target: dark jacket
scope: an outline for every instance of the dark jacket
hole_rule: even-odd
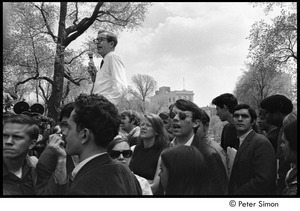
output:
[[[191,145],[192,145],[198,148],[199,150],[204,156],[207,161],[210,181],[208,181],[207,186],[207,191],[204,191],[209,195],[227,195],[228,191],[228,178],[226,170],[224,167],[222,160],[218,152],[211,146],[207,144],[204,140],[200,140],[200,137],[196,134],[195,134]]]
[[[275,152],[271,144],[268,139],[264,136],[255,132],[256,131],[251,131],[246,137],[242,143],[238,150],[233,164],[232,171],[229,184],[229,195],[275,195],[276,167],[276,163]]]
[[[228,146],[231,147],[236,148],[236,147],[238,143],[237,133],[235,128],[234,124],[226,123],[228,124],[224,125],[221,136],[221,146],[226,152]]]
[[[30,162],[29,160],[25,159],[22,169],[22,177],[20,178],[18,177],[14,174],[8,171],[6,166],[4,162],[3,163],[3,195],[36,195],[35,189],[36,175],[35,168],[36,162],[35,164]]]
[[[121,163],[113,160],[106,154],[101,155],[94,158],[84,165],[79,171],[75,177],[66,195],[129,195],[142,195],[141,188],[136,178],[127,165]]]

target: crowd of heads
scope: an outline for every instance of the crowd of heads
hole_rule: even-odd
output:
[[[184,146],[168,147],[171,141],[167,132],[173,133],[176,138],[190,133],[197,134],[202,138],[207,136],[210,120],[209,114],[189,100],[180,99],[170,106],[168,111],[164,111],[159,114],[147,113],[139,113],[132,110],[118,111],[117,107],[103,96],[94,94],[80,94],[74,102],[69,103],[62,108],[59,118],[59,124],[55,124],[54,120],[43,115],[36,115],[20,114],[3,117],[3,136],[4,148],[8,150],[12,143],[8,141],[11,127],[15,124],[24,125],[25,140],[23,144],[27,146],[20,153],[27,153],[35,148],[38,141],[45,144],[50,134],[57,133],[62,134],[67,144],[67,154],[74,155],[80,153],[80,148],[73,140],[92,140],[95,146],[106,150],[111,158],[119,161],[129,166],[133,152],[126,135],[136,127],[140,127],[139,140],[142,147],[146,140],[154,140],[154,147],[163,148],[161,155],[161,170],[159,174],[165,194],[178,195],[202,195],[203,186],[208,177],[207,172],[208,167],[202,153],[193,146]],[[295,162],[297,155],[297,112],[292,112],[293,108],[292,102],[283,95],[275,95],[263,100],[260,104],[259,119],[261,120],[260,129],[265,129],[267,124],[284,125],[282,138],[284,141],[281,146],[287,159]],[[213,99],[212,102],[219,110],[220,119],[222,119],[222,109],[231,114],[238,133],[242,133],[250,128],[254,129],[258,118],[256,111],[247,104],[238,104],[237,99],[231,94],[226,93]],[[42,134],[42,139],[39,140],[39,134]],[[243,125],[238,124],[243,121]],[[30,140],[35,140],[33,144]]]

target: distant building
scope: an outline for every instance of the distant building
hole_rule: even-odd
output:
[[[152,104],[156,104],[160,106],[160,110],[163,111],[168,111],[169,106],[179,99],[184,99],[189,100],[193,102],[194,98],[194,94],[193,91],[182,90],[178,91],[180,90],[171,91],[170,87],[162,86],[164,87],[160,87],[158,91],[155,91],[155,95],[151,97],[150,96],[150,101]]]

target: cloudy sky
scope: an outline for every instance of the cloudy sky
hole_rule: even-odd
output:
[[[232,93],[238,78],[242,73],[250,42],[246,39],[249,35],[252,24],[259,20],[264,19],[268,20],[273,15],[265,16],[262,7],[254,7],[248,3],[223,3],[219,2],[211,3],[172,3],[168,2],[166,3],[155,3],[150,7],[143,26],[132,32],[124,31],[119,34],[119,42],[115,51],[122,56],[126,67],[128,84],[132,85],[131,77],[135,74],[146,74],[152,76],[157,82],[158,87],[169,86],[172,91],[185,89],[194,92],[194,102],[200,107],[209,105],[214,97],[227,92]]]

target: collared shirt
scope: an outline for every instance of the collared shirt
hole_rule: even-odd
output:
[[[251,129],[251,130],[239,137],[240,142],[239,146],[241,146],[242,143],[247,136],[253,129]]]
[[[191,145],[194,137],[194,135],[192,135],[192,137],[183,145],[190,146]],[[171,147],[178,145],[177,140],[176,142],[176,137],[174,137],[174,138],[170,144]]]
[[[130,145],[131,146],[135,145],[137,144],[140,133],[140,126],[137,126],[135,127],[131,130],[127,136],[128,142]]]
[[[108,152],[102,152],[104,153],[99,153],[92,156],[82,161],[77,165],[75,167],[71,174],[71,180],[74,180],[75,177],[81,168],[87,163],[91,160],[96,157],[104,154]]]
[[[127,82],[125,68],[123,63],[119,55],[117,55],[114,51],[110,51],[104,58],[103,57],[104,63],[102,67],[97,73],[93,93],[101,94],[105,96],[108,100],[115,104],[119,103],[118,102],[118,98],[122,95],[123,90],[127,89]]]

